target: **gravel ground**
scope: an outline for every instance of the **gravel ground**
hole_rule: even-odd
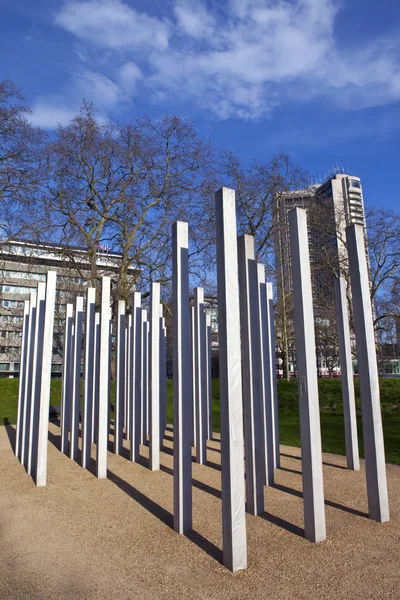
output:
[[[0,599],[112,599],[116,598],[161,599],[173,598],[216,599],[400,599],[400,466],[387,465],[391,515],[391,523],[379,524],[367,519],[364,462],[359,473],[346,471],[344,457],[324,453],[324,478],[328,540],[315,546],[303,538],[303,510],[301,492],[301,465],[299,449],[281,446],[282,468],[276,471],[276,487],[265,489],[266,513],[261,517],[247,516],[248,570],[231,574],[221,564],[222,546],[220,484],[220,445],[218,439],[208,444],[208,466],[193,465],[193,500],[194,532],[188,537],[177,535],[172,528],[172,432],[167,430],[160,472],[150,472],[147,468],[147,447],[142,447],[142,464],[131,464],[125,456],[108,455],[109,478],[101,481],[59,452],[59,428],[50,424],[49,444],[48,486],[37,489],[13,454],[11,446],[15,432],[12,426],[0,427]]]

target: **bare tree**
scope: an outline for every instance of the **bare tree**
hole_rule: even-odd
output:
[[[178,218],[195,223],[208,217],[204,214],[203,199],[206,173],[212,148],[199,139],[191,123],[177,117],[168,117],[154,123],[147,117],[128,124],[98,123],[92,105],[84,105],[79,114],[67,127],[59,127],[54,140],[49,144],[48,159],[50,167],[46,191],[46,204],[58,239],[67,245],[72,244],[83,246],[87,250],[90,267],[90,282],[95,286],[98,274],[98,252],[100,247],[120,252],[119,271],[114,293],[115,300],[121,298],[128,300],[132,285],[145,287],[150,279],[168,281],[170,274],[170,247],[171,223]],[[133,266],[137,269],[134,275],[128,269]]]
[[[43,149],[47,139],[46,135],[39,129],[32,126],[28,119],[30,109],[23,104],[23,96],[19,89],[9,80],[0,81],[0,199],[2,215],[0,225],[1,238],[3,242],[14,237],[33,236],[42,225],[36,209],[36,203],[41,181],[44,174],[44,166]]]

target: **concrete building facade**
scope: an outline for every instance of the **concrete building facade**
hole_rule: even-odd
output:
[[[83,248],[49,244],[37,244],[25,241],[13,240],[0,245],[0,377],[18,376],[20,365],[20,354],[22,330],[22,320],[24,301],[29,298],[31,290],[36,288],[39,281],[45,281],[47,271],[55,270],[57,274],[56,302],[52,364],[52,376],[61,375],[62,361],[61,353],[66,304],[74,301],[76,296],[85,294],[86,287],[92,284],[90,280],[89,262],[87,258],[87,253]],[[98,276],[107,275],[116,280],[122,255],[98,246],[97,261]],[[129,274],[134,282],[137,269],[130,267]]]
[[[336,275],[342,275],[348,280],[348,263],[345,242],[345,228],[353,223],[362,224],[365,234],[365,243],[367,244],[366,228],[362,185],[359,177],[341,173],[335,173],[327,178],[322,184],[313,184],[302,190],[284,193],[276,198],[274,210],[275,229],[276,233],[275,240],[278,301],[282,302],[282,297],[290,298],[293,287],[292,283],[288,215],[289,210],[298,207],[306,209],[308,220],[308,233],[313,295],[313,303],[316,325],[316,333],[329,327],[332,311],[335,304],[334,293],[334,280]],[[321,376],[329,373],[328,361],[318,356],[318,365]]]

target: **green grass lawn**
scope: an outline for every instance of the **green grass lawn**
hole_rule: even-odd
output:
[[[341,396],[341,379],[319,379],[319,392],[322,438],[322,447],[323,451],[339,454],[345,454],[345,446],[343,412]],[[400,464],[400,379],[380,379],[382,417],[385,441],[386,460],[391,463]],[[299,418],[297,388],[297,382],[278,381],[280,437],[281,443],[294,446],[300,446]],[[18,379],[5,379],[0,379],[0,423],[8,422],[15,423],[17,414]],[[220,424],[219,395],[219,380],[213,380],[213,429],[219,432]],[[359,390],[359,382],[355,379],[355,385],[360,454],[363,458],[361,416]],[[60,405],[61,391],[61,379],[53,379],[51,383],[51,405]],[[167,381],[167,420],[172,423],[172,381]],[[111,397],[113,402],[113,386],[112,384]]]

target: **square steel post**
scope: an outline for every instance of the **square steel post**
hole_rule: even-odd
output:
[[[39,405],[43,351],[43,344],[45,304],[46,286],[45,282],[39,282],[37,289],[37,299],[34,338],[32,377],[28,440],[28,456],[27,471],[35,480],[36,475],[38,430],[39,422]]]
[[[141,433],[140,429],[141,397],[141,357],[142,335],[142,323],[141,292],[133,292],[131,301],[132,311],[131,343],[130,360],[130,366],[131,380],[130,389],[131,393],[130,412],[130,458],[133,462],[137,461],[140,455],[140,441]]]
[[[165,416],[166,412],[165,401],[166,368],[164,352],[165,347],[164,340],[164,328],[163,305],[164,304],[160,303],[160,316],[159,320],[160,336],[160,346],[159,350],[160,354],[160,380],[159,378],[160,386],[160,431],[160,448],[164,447],[163,446],[163,441],[165,433]]]
[[[311,279],[306,213],[304,209],[296,208],[289,211],[288,217],[289,221],[294,308],[294,316],[299,403],[304,510],[305,538],[316,543],[326,539],[321,440],[315,342]]]
[[[19,459],[21,455],[21,444],[22,424],[25,420],[25,413],[26,409],[25,396],[24,392],[27,368],[28,351],[29,343],[28,337],[29,323],[29,300],[24,301],[23,323],[21,344],[20,363],[18,390],[18,397],[17,420],[15,444],[14,452]]]
[[[354,224],[346,228],[346,233],[353,304],[354,321],[356,338],[357,360],[359,375],[365,462],[366,471],[369,517],[379,522],[389,521],[389,511],[383,434],[380,401],[379,384],[372,310],[370,295],[368,269],[363,226]]]
[[[95,300],[96,292],[95,288],[89,287],[86,292],[86,306],[85,321],[84,344],[84,380],[83,391],[82,414],[82,443],[81,466],[85,469],[90,464],[91,456],[93,408],[93,377],[95,357]]]
[[[27,369],[24,387],[24,411],[21,430],[21,436],[20,461],[27,470],[28,464],[28,458],[29,438],[31,414],[32,387],[33,373],[33,365],[35,342],[36,313],[37,307],[37,294],[36,290],[30,293],[29,308],[29,322],[27,336],[28,347],[27,350]]]
[[[174,438],[173,460],[174,472],[174,530],[181,534],[190,532],[192,528],[192,476],[191,453],[191,385],[190,365],[191,359],[190,347],[189,312],[189,280],[188,257],[188,224],[183,222],[175,222],[172,227],[173,256],[172,261],[172,309],[173,315],[172,324],[173,346],[173,392]]]
[[[196,399],[195,403],[196,411],[196,461],[200,464],[205,464],[207,460],[207,449],[206,445],[207,435],[207,420],[206,397],[206,340],[204,302],[204,292],[203,288],[198,287],[194,289],[195,341],[195,387]]]
[[[192,446],[195,447],[197,446],[197,428],[196,405],[196,362],[195,339],[195,307],[190,305],[190,339],[191,361],[191,419],[192,441]]]
[[[94,342],[94,354],[93,377],[93,402],[92,425],[92,442],[97,444],[98,422],[99,393],[99,382],[100,352],[100,313],[96,312],[95,315]]]
[[[128,315],[127,319],[126,340],[126,379],[125,383],[126,387],[125,392],[125,409],[124,413],[125,431],[125,439],[129,441],[131,436],[130,434],[131,424],[131,415],[132,409],[131,405],[132,401],[132,394],[131,390],[132,382],[132,366],[131,362],[132,342],[132,315]]]
[[[61,419],[61,453],[68,453],[69,435],[71,424],[71,380],[72,376],[71,369],[73,333],[73,304],[67,304],[66,307],[64,332],[63,351],[62,378]]]
[[[42,338],[43,342],[40,378],[40,392],[38,408],[38,424],[37,453],[35,475],[35,482],[38,487],[46,486],[47,480],[48,430],[50,397],[51,371],[53,344],[54,315],[55,307],[56,279],[57,275],[55,271],[48,271],[46,279],[46,290]]]
[[[218,313],[220,356],[221,465],[222,501],[223,564],[233,572],[247,568],[247,552],[245,506],[242,391],[238,275],[236,215],[235,211],[235,194],[233,190],[222,188],[216,194],[216,228],[217,262]]]
[[[274,457],[273,414],[273,398],[271,380],[271,366],[270,345],[268,321],[268,308],[267,291],[265,273],[265,268],[263,264],[257,264],[257,280],[260,332],[260,362],[262,421],[263,435],[263,442],[265,473],[264,485],[272,486],[274,482]]]
[[[120,454],[123,447],[124,404],[125,398],[125,300],[119,300],[117,308],[116,323],[115,350],[115,390],[114,413],[114,450],[115,454]]]
[[[278,393],[277,387],[276,366],[275,332],[274,317],[273,287],[271,282],[267,282],[266,285],[267,293],[268,325],[269,339],[270,371],[271,395],[272,418],[273,428],[273,452],[274,468],[280,468],[280,454],[279,431]]]
[[[159,398],[160,386],[159,382],[160,372],[160,354],[159,350],[160,344],[159,310],[160,298],[160,284],[152,281],[150,295],[150,316],[149,361],[149,465],[150,471],[159,470],[160,466],[160,405]]]
[[[346,448],[347,468],[353,470],[360,470],[355,399],[350,334],[346,290],[346,282],[343,277],[335,278],[335,289],[336,311],[339,345],[342,391],[344,418]]]
[[[243,375],[243,388],[246,476],[247,506],[247,512],[254,515],[258,515],[264,513],[264,492],[265,468],[263,446],[261,395],[260,350],[260,332],[257,277],[257,264],[254,258],[254,237],[249,235],[243,235],[238,238],[241,335]]]
[[[212,349],[211,324],[211,316],[208,314],[206,314],[206,397],[207,419],[207,439],[212,441],[213,433],[212,410],[212,373],[211,369]]]
[[[72,355],[71,385],[72,389],[71,410],[70,453],[70,458],[74,460],[78,459],[79,429],[80,401],[81,362],[82,350],[82,335],[83,313],[83,297],[77,297],[75,303],[74,328]]]
[[[140,443],[144,445],[147,444],[148,418],[148,333],[147,310],[142,309],[142,354],[141,395],[141,438]]]
[[[107,477],[107,454],[109,433],[108,412],[109,378],[109,358],[110,346],[109,342],[110,328],[110,277],[103,276],[101,279],[100,294],[100,313],[99,336],[99,358],[97,378],[98,378],[98,416],[97,439],[96,468],[96,474],[99,479]]]

